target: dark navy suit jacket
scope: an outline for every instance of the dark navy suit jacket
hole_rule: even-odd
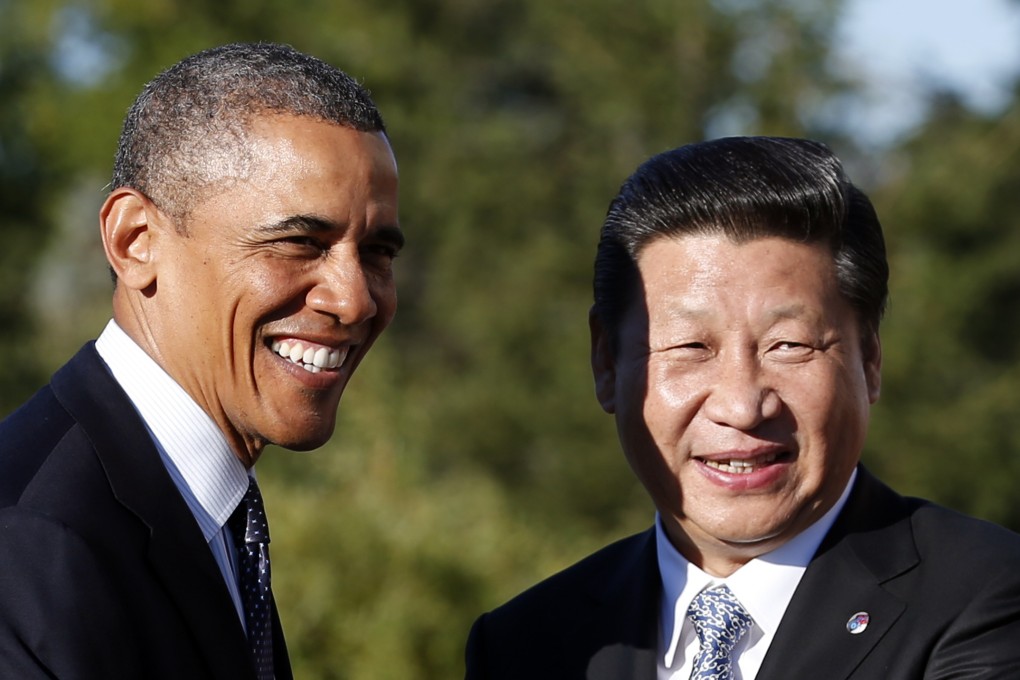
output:
[[[924,501],[901,497],[861,468],[851,496],[802,578],[760,669],[757,680],[809,680],[1020,679],[1020,536],[999,527],[964,516]],[[658,571],[654,529],[609,546],[479,618],[472,629],[466,653],[468,680],[623,680],[655,680],[661,578]],[[861,611],[869,615],[869,624],[860,634],[849,634],[848,621]]]
[[[139,415],[89,343],[30,400],[0,424],[0,678],[24,680],[39,678],[115,680],[120,679],[253,679],[255,674],[242,627],[218,566],[191,512],[167,472]],[[292,678],[275,605],[273,611],[277,680]]]

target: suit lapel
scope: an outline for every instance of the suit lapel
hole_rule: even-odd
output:
[[[273,657],[275,676],[275,680],[293,680],[292,670],[283,632],[274,598],[272,603],[273,649]]]
[[[236,677],[240,668],[251,663],[244,634],[221,574],[198,526],[164,466],[147,430],[128,399],[112,377],[90,343],[54,376],[51,384],[56,395],[87,433],[103,466],[115,497],[149,528],[148,552],[152,568],[172,597],[215,677]]]
[[[861,468],[851,497],[813,559],[794,595],[757,676],[758,680],[784,680],[795,677],[817,677],[829,680],[845,680],[894,624],[906,607],[905,603],[882,587],[885,582],[914,567],[919,562],[906,513],[899,497]],[[850,634],[847,624],[854,615],[864,612],[868,615],[868,625],[857,634]]]
[[[593,579],[591,587],[599,606],[590,620],[605,628],[594,635],[606,642],[591,657],[586,674],[587,680],[646,680],[656,676],[656,657],[661,581],[658,569],[654,529],[639,536],[639,542],[626,561],[612,572]]]

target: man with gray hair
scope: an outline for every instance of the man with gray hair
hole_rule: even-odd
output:
[[[301,451],[321,446],[332,436],[340,396],[357,366],[394,315],[396,302],[392,263],[404,240],[398,222],[397,169],[382,120],[367,91],[338,69],[284,45],[234,43],[186,58],[148,83],[127,114],[115,161],[112,188],[100,212],[101,238],[114,279],[113,318],[95,342],[90,342],[52,377],[52,381],[0,425],[0,676],[14,678],[291,678],[291,671],[270,583],[269,531],[253,468],[268,443]]]

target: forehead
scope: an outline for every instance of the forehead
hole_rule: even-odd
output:
[[[766,237],[739,242],[722,235],[689,235],[677,238],[660,238],[646,245],[639,254],[637,261],[641,292],[650,312],[661,306],[670,310],[710,315],[731,311],[779,313],[779,310],[838,304],[840,299],[834,260],[825,244],[808,244],[775,237]]]
[[[385,218],[395,222],[398,180],[396,163],[386,136],[380,132],[363,132],[314,118],[288,115],[264,115],[253,118],[241,142],[233,151],[238,160],[225,166],[234,170],[207,186],[191,214],[198,219],[212,211],[220,213],[226,208],[236,213],[247,210],[283,217],[292,214],[317,213],[344,222],[349,214],[387,210],[395,214]]]
[[[396,164],[387,138],[383,132],[364,132],[319,119],[302,116],[266,114],[252,118],[246,134],[243,153],[248,158],[250,178],[256,181],[264,177],[277,178],[284,174],[297,176],[312,175],[326,171],[357,178],[364,174],[396,174]]]

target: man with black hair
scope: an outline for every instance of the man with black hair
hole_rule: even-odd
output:
[[[392,263],[403,241],[398,222],[397,169],[381,117],[367,92],[346,74],[290,47],[271,44],[233,44],[204,51],[173,65],[146,86],[127,114],[116,157],[112,188],[100,212],[101,237],[114,279],[113,318],[95,342],[89,342],[34,397],[0,424],[0,678],[282,679],[292,676],[271,587],[266,517],[253,471],[267,443],[301,451],[323,445],[333,432],[339,399],[355,368],[394,315],[396,301]]]
[[[805,140],[760,137],[723,139],[680,147],[647,160],[625,183],[608,210],[597,251],[591,315],[592,364],[598,401],[615,419],[624,454],[657,508],[655,527],[603,549],[477,620],[467,646],[467,677],[471,680],[513,678],[814,680],[944,678],[1016,678],[1020,661],[1020,536],[919,499],[904,498],[881,483],[859,464],[872,404],[879,398],[881,357],[878,327],[886,305],[888,269],[881,227],[868,198],[847,179],[837,158],[821,144]]]

